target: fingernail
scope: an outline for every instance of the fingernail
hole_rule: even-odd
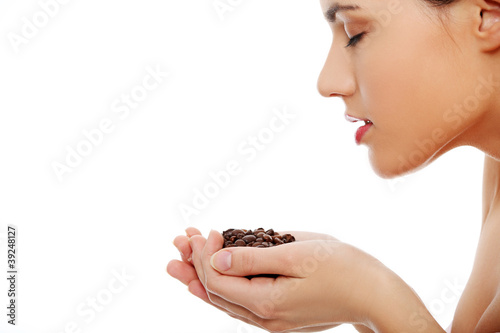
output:
[[[210,261],[213,268],[219,271],[226,271],[230,269],[231,267],[231,256],[232,256],[230,251],[221,251],[211,256],[211,261]]]

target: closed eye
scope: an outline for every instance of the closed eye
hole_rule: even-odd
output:
[[[363,32],[361,33],[356,35],[351,38],[350,37],[348,44],[344,47],[355,47],[357,43],[359,43],[363,37],[366,33],[367,32]]]

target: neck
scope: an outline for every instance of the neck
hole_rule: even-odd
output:
[[[481,118],[473,132],[474,137],[471,138],[475,146],[483,151],[490,156],[497,160],[500,160],[500,98],[497,97],[500,96],[500,74],[496,75],[492,75],[484,82],[488,82],[490,94],[491,97],[485,106],[486,111]],[[500,73],[500,69],[498,68],[493,72]]]

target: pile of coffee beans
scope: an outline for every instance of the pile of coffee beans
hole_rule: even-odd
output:
[[[277,246],[287,243],[294,242],[295,238],[290,234],[281,235],[272,229],[266,231],[262,228],[258,228],[254,230],[240,229],[229,229],[223,232],[222,235],[224,239],[224,244],[223,248],[230,247],[254,247],[261,248]]]

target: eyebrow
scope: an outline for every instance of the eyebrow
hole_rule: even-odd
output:
[[[338,12],[345,11],[350,11],[359,9],[360,7],[356,5],[341,5],[338,3],[334,3],[324,14],[324,15],[328,22],[334,23],[336,20],[336,15]]]

